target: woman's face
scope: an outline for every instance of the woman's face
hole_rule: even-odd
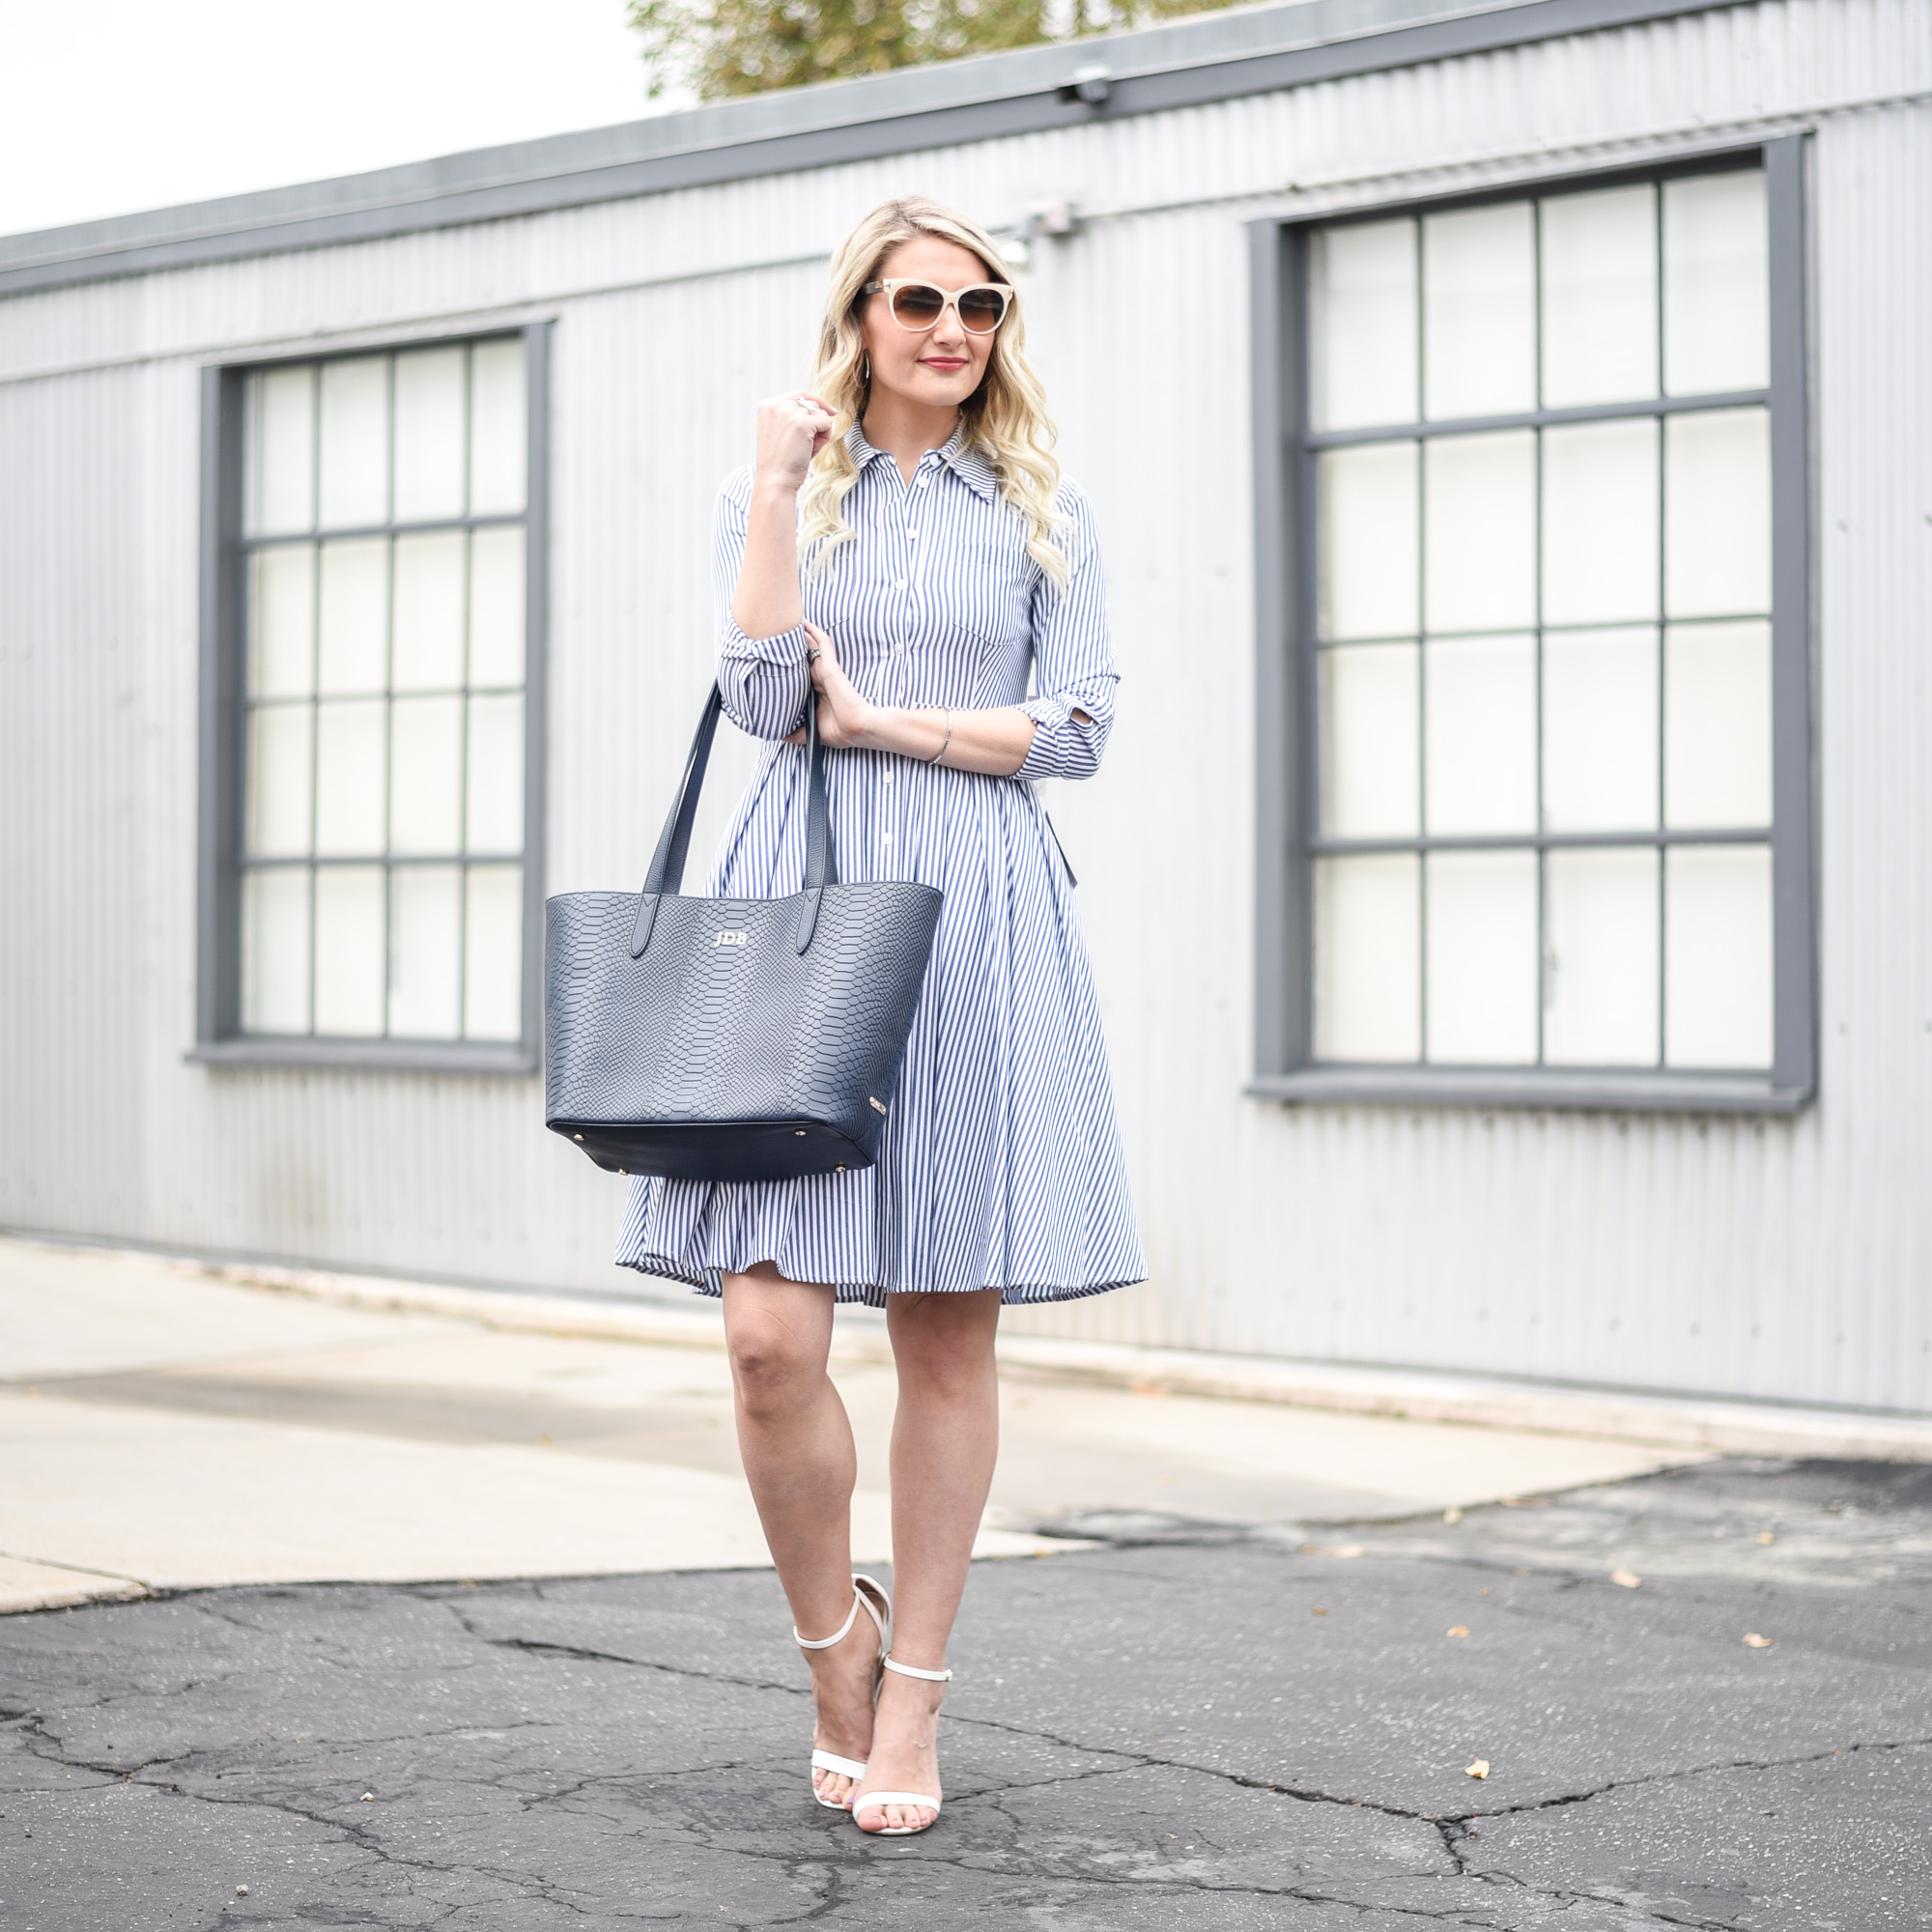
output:
[[[915,331],[895,322],[884,293],[867,298],[862,312],[862,331],[870,361],[874,396],[883,390],[926,408],[959,407],[979,388],[992,352],[994,334],[970,332],[961,326],[955,306],[949,304],[931,328]],[[894,247],[886,254],[875,279],[919,279],[950,292],[994,280],[984,262],[970,250],[941,238],[923,236]]]

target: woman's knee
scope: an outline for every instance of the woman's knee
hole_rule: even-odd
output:
[[[726,1297],[726,1352],[740,1405],[753,1415],[779,1411],[813,1397],[826,1375],[827,1338],[816,1321],[798,1319],[817,1312],[773,1305],[768,1297]]]
[[[983,1400],[997,1385],[995,1344],[999,1304],[978,1306],[982,1297],[932,1294],[893,1309],[892,1337],[902,1392],[941,1404]]]
[[[774,1324],[751,1323],[732,1332],[726,1345],[733,1380],[742,1403],[754,1412],[788,1406],[813,1390],[825,1370],[817,1351]]]

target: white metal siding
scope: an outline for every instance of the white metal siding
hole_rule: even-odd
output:
[[[1094,213],[1081,237],[1037,245],[1025,301],[1069,465],[1097,501],[1127,679],[1107,766],[1094,785],[1047,788],[1081,884],[1153,1280],[1143,1290],[1015,1319],[1032,1330],[1661,1387],[1932,1409],[1925,1171],[1932,1113],[1932,908],[1928,896],[1932,460],[1925,436],[1932,264],[1921,198],[1932,170],[1932,55],[1922,0],[1777,0],[1162,115],[384,241],[156,274],[0,302],[0,773],[7,890],[0,924],[0,1223],[449,1276],[622,1291],[609,1259],[619,1187],[542,1131],[535,1081],[192,1066],[197,366],[209,357],[554,314],[549,890],[630,885],[639,874],[702,692],[710,647],[705,565],[712,485],[748,448],[752,402],[803,378],[826,249],[854,215],[890,191],[939,193],[1000,222],[1064,195]],[[1819,1104],[1793,1121],[1276,1105],[1241,1097],[1250,1064],[1253,662],[1245,221],[1616,164],[1813,125],[1822,1069]],[[745,753],[722,769],[714,828]]]

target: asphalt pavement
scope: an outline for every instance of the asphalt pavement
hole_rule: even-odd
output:
[[[358,1926],[520,1932],[634,1926],[1075,1929],[1285,1927],[1386,1932],[1432,1923],[1527,1932],[1668,1927],[1878,1932],[1932,1926],[1931,1469],[1904,1466],[1729,1461],[1362,1527],[1210,1522],[1151,1511],[1077,1511],[1034,1524],[1064,1553],[978,1563],[951,1660],[957,1672],[941,1727],[946,1810],[924,1836],[880,1841],[809,1802],[807,1678],[773,1575],[753,1568],[479,1583],[246,1585],[0,1618],[0,1921],[12,1932]]]

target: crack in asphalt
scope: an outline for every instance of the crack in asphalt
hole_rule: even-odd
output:
[[[959,1786],[950,1798],[996,1820],[1009,1841],[970,1844],[935,1834],[882,1842],[851,1836],[855,1827],[830,1813],[777,1814],[780,1830],[761,1842],[754,1833],[776,1814],[768,1804],[753,1822],[729,1796],[750,1775],[780,1776],[780,1750],[673,1766],[589,1773],[545,1767],[542,1758],[568,1754],[526,1744],[469,1750],[439,1747],[469,1733],[542,1733],[573,1720],[554,1695],[571,1664],[611,1667],[810,1702],[810,1687],[518,1633],[515,1594],[495,1596],[496,1615],[470,1616],[464,1605],[477,1600],[443,1584],[371,1589],[370,1598],[400,1597],[446,1611],[462,1639],[438,1643],[433,1632],[450,1630],[439,1616],[415,1624],[433,1634],[421,1662],[405,1653],[402,1692],[371,1710],[407,1722],[400,1700],[418,1672],[444,1678],[505,1668],[492,1658],[526,1656],[533,1664],[522,1709],[547,1713],[495,1723],[446,1723],[368,1738],[313,1741],[344,1754],[419,1746],[427,1756],[390,1802],[368,1808],[326,1797],[300,1764],[235,1765],[220,1750],[193,1747],[132,1764],[99,1762],[28,1710],[0,1711],[0,1721],[16,1726],[27,1753],[74,1775],[82,1797],[118,1782],[233,1809],[279,1815],[320,1833],[328,1859],[342,1861],[341,1896],[303,1902],[301,1923],[395,1926],[391,1897],[355,1898],[356,1888],[379,1889],[384,1869],[395,1869],[412,1900],[412,1925],[439,1926],[476,1912],[562,1912],[578,1921],[661,1921],[668,1916],[665,1896],[587,1891],[572,1884],[575,1867],[530,1869],[488,1860],[474,1842],[426,1849],[413,1840],[422,1823],[421,1794],[469,1792],[511,1821],[510,1837],[487,1850],[521,1857],[514,1820],[541,1811],[576,1813],[583,1829],[613,1832],[643,1850],[652,1835],[713,1861],[713,1877],[737,1865],[750,1883],[775,1889],[780,1882],[798,1897],[763,1897],[755,1914],[723,1913],[712,1923],[780,1927],[822,1925],[866,1903],[895,1862],[1023,1890],[1048,1914],[1106,1911],[1101,1899],[1168,1895],[1307,1903],[1375,1920],[1433,1922],[1489,1932],[1607,1907],[1621,1923],[1679,1932],[1738,1932],[1736,1917],[1714,1917],[1662,1881],[1660,1897],[1634,1898],[1563,1884],[1563,1866],[1540,1883],[1494,1861],[1511,1853],[1482,1844],[1484,1823],[1584,1806],[1613,1794],[1727,1776],[1747,1778],[1842,1759],[1927,1748],[1932,1738],[1869,1739],[1783,1757],[1739,1757],[1627,1775],[1549,1796],[1435,1811],[1308,1784],[1294,1784],[1155,1751],[1102,1744],[1025,1722],[949,1711],[949,1727],[1052,1748],[1065,1756],[1028,1776]],[[1159,1845],[1052,1829],[1044,1850],[1040,1811],[1024,1804],[1029,1795],[1122,1776],[1134,1771],[1161,1775],[1171,1790],[1181,1773],[1292,1803],[1361,1810],[1402,1824],[1403,1833],[1364,1826],[1377,1854],[1297,1857],[1280,1883],[1246,1861],[1240,1834],[1220,1845],[1209,1822],[1204,1858],[1183,1860]],[[1513,1614],[1573,1631],[1594,1623],[1577,1614],[1604,1577],[1566,1564],[1506,1562],[1492,1552],[1407,1549],[1372,1552],[1400,1563],[1535,1579],[1541,1605],[1497,1605]],[[185,1592],[195,1612],[254,1641],[292,1641],[302,1662],[352,1673],[369,1667],[359,1647],[299,1626],[280,1633],[274,1616],[224,1594]],[[196,1676],[161,1686],[130,1679],[111,1692],[80,1693],[54,1708],[70,1733],[85,1714],[217,1693],[248,1675],[211,1653]],[[1093,1553],[1102,1567],[1157,1585],[1135,1562],[1140,1547],[1119,1544]],[[1304,1832],[1312,1848],[1352,1842],[1346,1830],[1310,1825]],[[709,1891],[697,1905],[668,1908],[678,1923],[700,1923],[713,1907]],[[542,1582],[526,1586],[521,1601],[539,1606],[554,1599]],[[1277,1834],[1289,1815],[1263,1802],[1262,1815]],[[243,1777],[274,1782],[270,1790],[235,1788]],[[226,1910],[209,1921],[209,1932],[234,1924]],[[234,1644],[211,1628],[209,1651]],[[716,1779],[694,1794],[677,1779]],[[653,1709],[658,1699],[640,1684],[636,1695]],[[1687,1597],[1699,1598],[1697,1578],[1684,1577]],[[600,1680],[581,1671],[570,1681],[595,1686]],[[766,1726],[778,1719],[778,1708],[764,1705]],[[1402,1902],[1383,1902],[1383,1890],[1399,1890]],[[1301,1554],[1276,1542],[1283,1557]],[[1439,1883],[1441,1903],[1427,1894]]]
[[[1188,1772],[1298,1802],[1364,1809],[1434,1830],[1450,1868],[1445,1872],[1399,1874],[1406,1878],[1444,1877],[1512,1890],[1564,1908],[1591,1902],[1640,1915],[1640,1921],[1685,1932],[1735,1932],[1731,1922],[1583,1889],[1534,1885],[1506,1870],[1476,1866],[1466,1849],[1470,1826],[1482,1821],[1576,1806],[1619,1790],[1728,1773],[1765,1773],[1865,1753],[1932,1747],[1932,1738],[1859,1742],[1785,1758],[1727,1760],[1606,1781],[1599,1786],[1527,1802],[1444,1814],[1236,1773],[1180,1759],[1093,1745],[1037,1728],[965,1716],[950,1721],[1055,1745],[1075,1754],[1117,1761],[996,1788],[1005,1793],[1094,1780],[1142,1769]],[[605,1902],[591,1906],[538,1874],[482,1861],[462,1863],[407,1855],[386,1845],[378,1821],[350,1820],[270,1793],[222,1793],[174,1782],[191,1758],[152,1758],[130,1768],[74,1753],[40,1716],[13,1715],[35,1756],[115,1782],[135,1782],[199,1803],[273,1812],[315,1827],[385,1866],[502,1887],[514,1899],[538,1900],[582,1918],[594,1912],[629,1919],[641,1916]],[[1351,1896],[1329,1881],[1275,1886],[1146,1870],[1122,1874],[1056,1874],[1045,1883],[1075,1888],[1274,1898],[1477,1928],[1498,1928],[1501,1922],[1464,1901],[1437,1908]],[[823,1922],[845,1899],[842,1865],[790,1850],[722,1844],[696,1823],[688,1828],[706,1848],[777,1867],[816,1901],[796,1915],[763,1920],[774,1926]],[[794,1688],[536,1639],[492,1638],[470,1632],[475,1640],[497,1646],[804,1695]],[[984,1873],[984,1855],[923,1842],[898,1854],[922,1863]],[[520,1808],[566,1802],[590,1790],[635,1783],[636,1774],[580,1779],[564,1792],[519,1795]],[[384,1742],[402,1743],[460,1734],[476,1726],[452,1726],[441,1730],[399,1734]],[[741,1769],[753,1760],[734,1758],[679,1772]],[[988,1806],[1021,1830],[1001,1795]],[[530,1719],[489,1729],[545,1728],[546,1720]],[[333,1922],[382,1924],[389,1921],[359,1916]],[[453,1901],[438,1919],[466,1907]]]

